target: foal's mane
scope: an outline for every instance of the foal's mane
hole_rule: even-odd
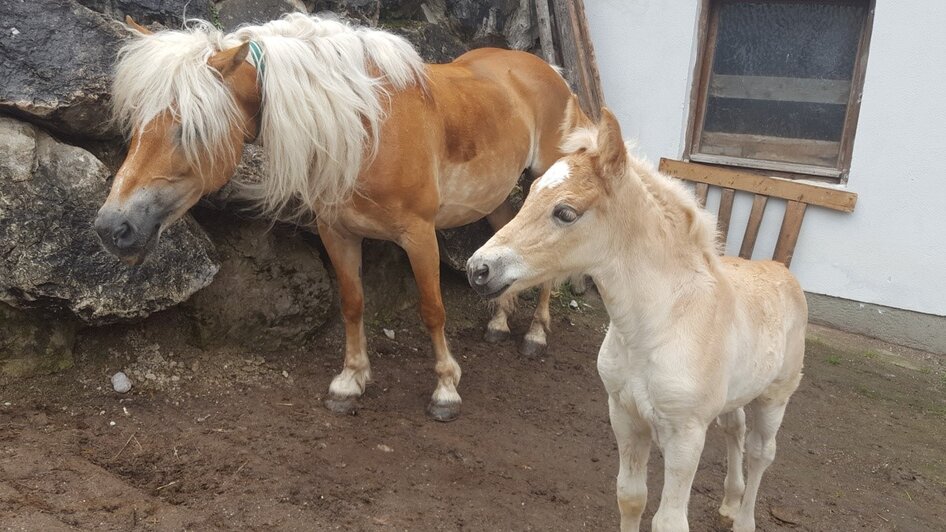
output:
[[[668,233],[678,233],[683,228],[688,239],[710,260],[718,256],[718,236],[713,215],[699,206],[694,193],[678,180],[660,173],[648,160],[636,154],[636,146],[631,141],[625,144],[627,159],[625,174],[619,178],[640,184],[640,193],[645,201],[656,209],[666,223],[661,227]],[[562,141],[560,148],[563,153],[573,153],[583,149],[593,154],[598,151],[598,129],[594,127],[579,127],[570,132]],[[652,219],[644,223],[653,223]]]
[[[382,102],[388,91],[425,83],[426,70],[420,57],[409,41],[384,31],[350,26],[339,21],[294,13],[260,26],[245,26],[226,36],[207,21],[191,20],[183,30],[163,31],[133,39],[121,48],[116,66],[113,93],[114,117],[127,134],[145,127],[157,114],[169,109],[181,123],[181,147],[193,166],[218,159],[226,150],[230,132],[242,120],[233,97],[207,59],[213,54],[251,40],[259,44],[263,54],[260,82],[263,97],[261,124],[258,140],[266,153],[267,176],[261,183],[239,183],[248,200],[254,201],[264,213],[279,217],[328,216],[354,192],[359,171],[376,155],[384,112]]]

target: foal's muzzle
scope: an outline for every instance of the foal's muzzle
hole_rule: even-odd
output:
[[[481,296],[485,298],[495,298],[499,296],[503,293],[511,286],[512,282],[504,279],[502,261],[494,259],[479,259],[475,253],[469,260],[467,264],[467,273],[468,281],[472,288]]]

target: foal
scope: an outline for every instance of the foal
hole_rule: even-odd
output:
[[[805,297],[796,280],[781,263],[718,257],[712,220],[685,189],[629,154],[614,116],[604,109],[598,130],[582,127],[566,138],[563,150],[571,154],[554,164],[534,186],[519,214],[469,259],[468,267],[471,286],[489,298],[581,271],[592,275],[612,319],[598,356],[598,369],[609,398],[610,419],[621,456],[616,489],[623,531],[638,531],[647,498],[646,469],[652,440],[663,450],[665,473],[660,506],[653,520],[653,531],[686,531],[689,494],[709,425],[714,418],[725,431],[728,449],[728,469],[720,514],[734,520],[734,531],[754,531],[754,509],[761,476],[776,454],[775,438],[788,401],[802,377],[807,308]],[[743,478],[743,448],[748,456],[748,476]]]

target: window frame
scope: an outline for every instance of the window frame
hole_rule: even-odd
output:
[[[848,180],[870,46],[876,0],[701,0],[697,37],[697,52],[693,73],[683,159],[687,161],[743,168],[751,171],[795,179],[811,179],[833,183],[846,184]],[[718,28],[720,7],[724,2],[807,3],[849,5],[867,4],[867,10],[860,36],[839,148],[838,164],[834,168],[786,162],[769,161],[718,155],[702,154],[696,151],[702,137],[708,93]]]

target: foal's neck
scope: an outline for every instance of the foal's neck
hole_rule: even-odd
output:
[[[715,289],[719,280],[719,258],[703,239],[702,226],[706,222],[681,193],[660,180],[668,179],[661,175],[632,168],[626,177],[617,183],[613,192],[608,221],[611,228],[611,255],[592,272],[611,318],[627,341],[640,349],[660,343],[664,334],[671,333],[672,311],[680,301],[696,297]]]

